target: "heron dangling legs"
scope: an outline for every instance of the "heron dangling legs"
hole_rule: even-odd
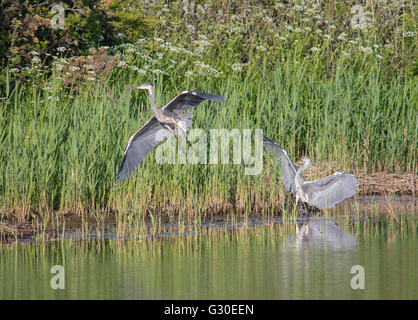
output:
[[[202,101],[207,100],[219,102],[225,102],[224,96],[215,95],[201,92],[189,91],[185,91],[181,93],[173,99],[166,105],[160,108],[156,107],[154,88],[150,82],[146,82],[134,88],[149,90],[151,104],[155,114],[135,133],[131,136],[126,147],[121,165],[117,174],[117,181],[122,182],[132,175],[147,154],[153,150],[158,143],[162,141],[165,137],[173,135],[178,139],[178,136],[185,134],[192,124],[193,113],[189,112],[184,114],[182,112],[188,109],[192,109],[199,105]]]
[[[282,169],[281,179],[286,190],[295,194],[297,204],[299,200],[302,202],[320,209],[331,208],[346,199],[355,195],[358,186],[357,181],[354,175],[340,170],[331,175],[324,178],[312,181],[307,181],[302,177],[302,173],[310,166],[311,162],[310,158],[301,158],[305,161],[303,165],[297,169],[285,150],[283,149],[268,137],[263,135],[258,138],[263,139],[263,144],[269,152],[271,154],[276,156]]]

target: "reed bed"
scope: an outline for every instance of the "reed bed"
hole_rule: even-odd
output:
[[[112,211],[131,219],[156,212],[165,212],[169,215],[182,213],[191,216],[204,214],[206,210],[223,212],[237,206],[246,210],[260,203],[280,206],[285,195],[280,183],[280,171],[275,159],[265,156],[262,174],[252,176],[244,174],[245,164],[157,164],[153,152],[146,158],[132,178],[122,185],[117,185],[114,179],[129,137],[152,115],[147,96],[130,90],[138,81],[106,83],[71,98],[58,88],[52,94],[58,99],[48,99],[46,93],[36,86],[17,86],[5,107],[1,109],[1,181],[0,198],[3,217],[13,211],[20,221],[66,211],[97,215]],[[195,110],[194,127],[209,132],[211,128],[240,129],[261,129],[285,148],[292,157],[308,155],[316,161],[326,160],[333,167],[353,172],[360,168],[365,173],[384,171],[402,171],[416,173],[417,130],[416,121],[416,106],[411,97],[417,92],[414,79],[406,79],[403,83],[394,81],[389,85],[381,81],[378,67],[364,74],[355,74],[342,62],[335,75],[326,79],[314,73],[308,73],[303,65],[279,64],[268,75],[264,69],[247,74],[255,81],[238,82],[232,77],[199,85],[190,83],[180,88],[173,88],[163,81],[156,82],[158,103],[162,105],[182,90],[191,88],[225,95],[228,100],[226,104],[205,103]]]

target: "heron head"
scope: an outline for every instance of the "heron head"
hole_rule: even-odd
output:
[[[144,82],[143,84],[133,87],[136,89],[151,90],[152,88],[152,84],[149,82]]]
[[[309,162],[310,164],[311,160],[309,157],[303,156],[304,157],[299,158],[305,162],[303,163],[308,163]]]

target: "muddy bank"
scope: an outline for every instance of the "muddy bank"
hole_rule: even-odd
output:
[[[64,234],[86,234],[100,230],[105,230],[116,229],[117,225],[115,214],[109,214],[98,223],[93,217],[85,217],[84,219],[78,214],[72,213],[68,213],[61,218],[60,225],[47,225],[43,227],[36,226],[34,221],[30,222],[20,223],[7,219],[0,222],[0,243],[12,243],[16,241],[27,241],[37,239],[46,239],[59,238]],[[334,208],[327,210],[333,216],[349,213],[353,216],[365,216],[373,214],[386,215],[393,217],[395,221],[398,221],[397,215],[402,214],[412,214],[418,212],[418,197],[411,195],[394,195],[390,196],[382,195],[370,195],[366,196],[356,196],[355,198],[347,200]],[[224,221],[232,216],[244,218],[243,212],[230,210],[227,214],[223,212],[217,211],[208,212],[202,219],[201,223],[206,223]],[[269,212],[268,216],[258,213],[249,213],[251,219],[269,220],[281,217],[281,212],[277,207],[276,210]],[[177,225],[178,221],[173,219],[173,216],[162,213],[158,228],[173,224]],[[323,215],[323,211],[317,210],[310,215],[314,216]],[[184,223],[192,223],[185,216]],[[148,218],[145,223],[151,225],[152,221]],[[121,229],[127,229],[127,221]]]
[[[328,210],[332,215],[348,211],[358,214],[370,214],[375,213],[388,214],[396,218],[396,213],[415,213],[418,209],[418,175],[409,173],[375,173],[367,174],[359,171],[356,175],[359,183],[359,190],[355,197],[344,202],[332,209]],[[100,229],[96,219],[90,214],[83,215],[78,212],[59,212],[60,217],[45,223],[32,219],[24,222],[18,221],[14,212],[6,213],[0,224],[0,242],[9,243],[18,240],[24,240],[33,239],[38,236],[62,234],[63,228],[66,233],[82,229],[86,231]],[[251,207],[241,207],[239,203],[215,202],[201,208],[201,221],[216,221],[225,220],[227,216],[232,214],[236,216],[248,214],[254,217],[260,216],[265,219],[266,215],[280,217],[283,207],[287,208],[293,204],[294,200],[291,194],[286,193],[284,198],[275,199],[274,203],[268,198],[260,202],[253,200]],[[157,211],[146,210],[145,214],[148,220],[150,214],[159,217],[158,223],[174,223],[178,216],[178,208],[174,206],[165,207],[161,206]],[[116,226],[115,212],[96,212],[96,216],[102,216],[99,222],[109,228]],[[317,179],[331,173],[322,170],[322,165],[309,169],[305,176],[307,180]],[[186,220],[196,218],[192,215],[190,216],[184,215],[182,219]],[[316,211],[317,215],[322,213]],[[37,215],[32,213],[31,217]]]

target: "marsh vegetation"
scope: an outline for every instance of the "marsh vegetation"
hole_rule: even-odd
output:
[[[63,230],[66,216],[74,215],[86,224],[114,219],[121,224],[142,225],[144,221],[158,224],[164,216],[170,221],[200,221],[215,214],[282,214],[287,199],[281,183],[279,165],[265,154],[261,175],[244,175],[245,164],[215,165],[184,164],[158,165],[152,153],[127,183],[115,185],[115,177],[127,140],[152,114],[146,95],[133,91],[132,86],[151,80],[156,88],[157,104],[161,106],[184,89],[217,93],[227,97],[227,104],[203,103],[194,113],[194,126],[207,132],[211,129],[261,129],[296,157],[307,155],[316,160],[310,178],[319,178],[340,169],[362,176],[392,172],[408,175],[401,192],[417,195],[417,127],[416,44],[416,24],[412,1],[390,2],[366,2],[356,11],[346,2],[326,2],[318,5],[316,1],[260,4],[245,1],[223,2],[153,4],[131,3],[124,16],[118,10],[126,5],[114,2],[107,10],[116,10],[114,42],[89,38],[90,50],[57,42],[55,47],[33,44],[26,60],[3,60],[0,108],[0,218],[9,224],[26,223],[39,230]],[[144,23],[137,29],[126,26],[130,12]],[[360,180],[361,190],[367,190]]]

